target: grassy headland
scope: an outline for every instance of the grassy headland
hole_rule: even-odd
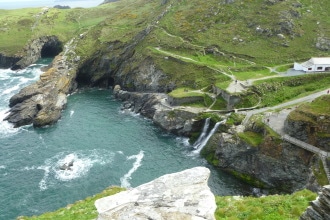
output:
[[[316,198],[316,194],[306,190],[302,190],[290,195],[275,195],[258,198],[252,197],[226,196],[216,196],[217,209],[215,213],[216,220],[225,219],[283,219],[281,220],[290,219],[298,219],[299,217],[307,207],[310,201],[314,200]],[[111,187],[96,195],[85,199],[52,212],[45,213],[39,216],[25,217],[18,217],[19,220],[43,220],[47,219],[58,220],[87,219],[85,220],[95,219],[97,216],[97,211],[94,205],[94,203],[97,199],[117,193],[125,189],[115,187]]]

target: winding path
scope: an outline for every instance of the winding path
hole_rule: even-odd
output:
[[[299,147],[318,155],[322,162],[326,174],[329,182],[330,182],[330,172],[329,168],[327,164],[326,158],[330,157],[330,152],[324,151],[319,148],[309,144],[290,136],[285,133],[284,128],[284,123],[288,115],[295,108],[288,108],[290,109],[285,109],[279,112],[275,113],[268,112],[264,118],[264,123],[266,124],[281,136],[282,140],[284,140]],[[325,90],[300,98],[284,103],[280,104],[276,106],[263,108],[249,111],[246,112],[246,116],[242,123],[242,124],[246,126],[248,122],[250,117],[255,114],[266,112],[270,110],[274,110],[298,104],[304,102],[309,102],[322,95],[325,95],[330,88]]]

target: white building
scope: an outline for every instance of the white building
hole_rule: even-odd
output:
[[[330,57],[324,57],[318,58],[314,57],[316,58],[311,58],[311,59],[303,63],[294,63],[294,70],[301,70],[307,72],[321,72],[330,71]]]

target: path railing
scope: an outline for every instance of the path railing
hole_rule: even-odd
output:
[[[318,148],[314,146],[299,140],[290,136],[286,134],[282,136],[282,140],[283,139],[293,144],[303,148],[314,153],[327,157],[329,157],[330,155],[330,153],[329,153]]]
[[[330,157],[330,153],[322,150],[314,146],[299,140],[290,136],[286,134],[285,133],[282,137],[282,139],[287,141],[295,145],[305,149],[316,154],[318,154],[323,164],[324,169],[329,182],[330,182],[330,171],[327,164],[327,158]]]

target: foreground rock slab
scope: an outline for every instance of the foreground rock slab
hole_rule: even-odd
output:
[[[172,219],[193,220],[200,220],[204,219],[215,220],[214,214],[216,207],[215,198],[207,184],[210,173],[209,169],[202,167],[196,167],[181,172],[165,175],[158,178],[150,182],[117,194],[97,200],[95,205],[99,213],[98,220],[108,220],[112,219],[121,220],[143,220],[147,219],[160,220]]]

